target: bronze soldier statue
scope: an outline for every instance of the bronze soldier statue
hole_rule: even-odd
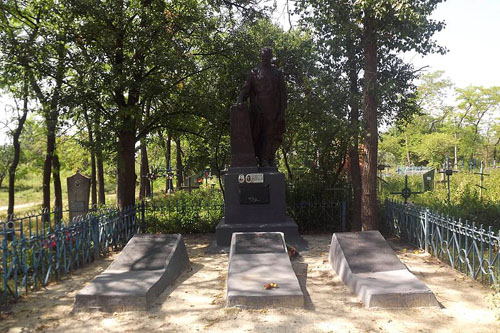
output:
[[[287,102],[286,91],[283,72],[271,64],[272,57],[273,57],[271,48],[264,48],[261,52],[262,65],[253,69],[241,91],[238,101],[240,105],[250,98],[250,123],[255,154],[259,165],[264,167],[276,165],[275,160],[275,154],[282,140],[285,129],[285,111]]]

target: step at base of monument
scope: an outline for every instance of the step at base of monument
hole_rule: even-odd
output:
[[[231,244],[232,234],[236,232],[282,232],[284,235],[286,243],[290,244],[296,247],[300,251],[308,250],[308,244],[299,233],[298,226],[292,218],[288,217],[284,222],[268,223],[264,222],[260,223],[226,223],[224,218],[219,222],[216,228],[216,242],[218,247],[229,247]]]
[[[304,307],[304,295],[287,253],[282,233],[272,232],[258,232],[254,233],[233,233],[229,259],[226,300],[229,307],[259,308],[281,308]],[[265,289],[265,285],[269,283],[276,283],[278,288]],[[251,238],[257,237],[257,243]]]
[[[381,234],[377,231],[369,231],[353,233],[337,233],[333,235],[330,248],[329,259],[333,269],[358,297],[366,307],[398,308],[411,307],[431,307],[439,305],[432,291],[423,283],[416,278],[396,256]]]
[[[78,293],[75,298],[74,310],[79,311],[95,311],[114,312],[136,310],[146,310],[152,307],[156,298],[165,290],[168,285],[172,284],[189,265],[187,251],[182,236],[178,235],[137,235],[132,238],[111,265]]]

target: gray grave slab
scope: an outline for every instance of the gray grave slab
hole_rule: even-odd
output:
[[[256,232],[254,233],[233,233],[230,251],[227,284],[227,306],[233,306],[253,308],[286,307],[304,307],[304,296],[286,251],[283,233],[273,232]],[[276,283],[279,288],[267,289],[263,288],[266,283]]]
[[[173,283],[189,264],[187,251],[181,234],[171,235],[145,235],[141,234],[133,237],[110,266],[76,295],[74,308],[78,311],[98,310],[109,312],[136,310],[145,310],[151,307],[154,301],[165,289],[169,284]]]
[[[366,231],[353,233],[335,233],[332,237],[329,256],[329,260],[333,269],[367,307],[383,307],[387,308],[400,307],[417,307],[439,306],[438,302],[430,289],[413,275],[399,259],[378,231]]]

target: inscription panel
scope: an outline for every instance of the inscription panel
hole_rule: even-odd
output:
[[[236,235],[236,243],[235,254],[247,254],[270,253],[282,253],[286,251],[283,244],[282,235],[275,233],[247,233],[243,234]]]
[[[70,202],[70,210],[76,212],[85,212],[87,211],[85,207],[85,202],[83,201],[73,201],[75,202]]]
[[[239,190],[240,198],[240,204],[269,204],[270,200],[269,185],[257,184],[240,184]]]

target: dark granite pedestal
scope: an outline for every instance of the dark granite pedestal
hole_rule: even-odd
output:
[[[255,167],[232,167],[224,177],[225,189],[225,216],[216,227],[216,236],[217,246],[228,247],[231,242],[231,237],[234,232],[283,232],[286,242],[302,249],[306,248],[307,244],[299,234],[297,225],[292,218],[286,215],[285,184],[285,176],[274,167],[259,168]]]

